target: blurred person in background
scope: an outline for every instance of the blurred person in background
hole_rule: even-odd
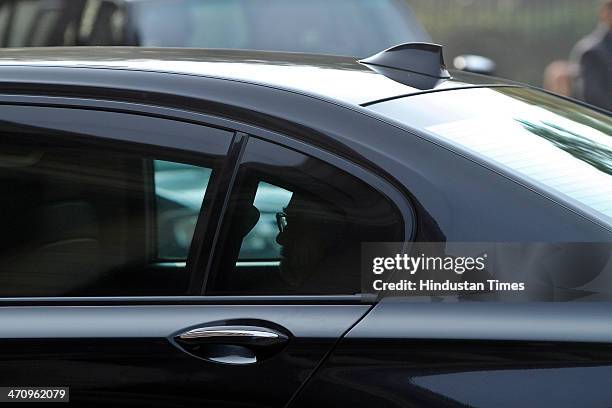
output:
[[[572,91],[572,82],[571,65],[568,61],[558,60],[549,64],[546,68],[544,72],[543,85],[544,89],[559,95],[571,97]]]
[[[575,97],[593,105],[612,111],[612,0],[606,0],[600,9],[598,26],[593,32],[578,42],[572,51],[571,58],[574,68],[575,77],[573,91]]]

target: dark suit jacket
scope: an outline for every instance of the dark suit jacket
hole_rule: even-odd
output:
[[[574,83],[574,97],[582,100],[590,104],[612,111],[612,31],[607,27],[603,26],[599,26],[596,30],[580,41],[574,48],[572,52],[572,60],[577,68],[576,77]]]

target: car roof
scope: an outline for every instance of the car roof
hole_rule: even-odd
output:
[[[172,73],[186,75],[211,77],[253,83],[339,101],[353,105],[362,105],[381,100],[420,93],[424,91],[395,81],[372,70],[354,58],[337,56],[264,51],[169,48],[113,47],[47,47],[43,48],[5,48],[0,53],[0,66],[43,66],[69,68],[113,69]],[[452,72],[453,78],[441,81],[433,90],[439,90],[488,85],[502,85],[508,83],[496,78]]]

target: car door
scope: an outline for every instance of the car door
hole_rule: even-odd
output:
[[[112,103],[105,102],[105,110],[63,107],[57,98],[54,107],[4,104],[0,110],[0,178],[4,190],[0,202],[3,227],[0,257],[0,384],[10,390],[26,387],[67,387],[70,401],[81,405],[164,406],[285,406],[342,335],[372,307],[350,291],[336,290],[288,291],[281,285],[267,295],[260,290],[248,291],[233,270],[270,272],[279,259],[250,262],[222,258],[232,273],[225,273],[213,253],[241,246],[220,233],[236,214],[226,213],[228,195],[248,136],[229,129],[226,122],[202,115],[121,103],[122,112],[114,112]],[[225,284],[222,291],[204,287],[211,275]]]

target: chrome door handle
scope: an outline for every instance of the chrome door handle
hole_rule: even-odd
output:
[[[271,357],[280,352],[289,340],[288,335],[278,331],[267,328],[255,326],[210,326],[195,328],[174,336],[175,343],[182,349],[195,356],[212,362],[237,365],[252,364]]]
[[[185,343],[210,344],[229,344],[251,346],[260,346],[258,347],[280,345],[288,341],[288,336],[277,331],[265,328],[245,326],[216,326],[214,327],[205,327],[193,329],[183,333],[175,337],[176,341]]]

